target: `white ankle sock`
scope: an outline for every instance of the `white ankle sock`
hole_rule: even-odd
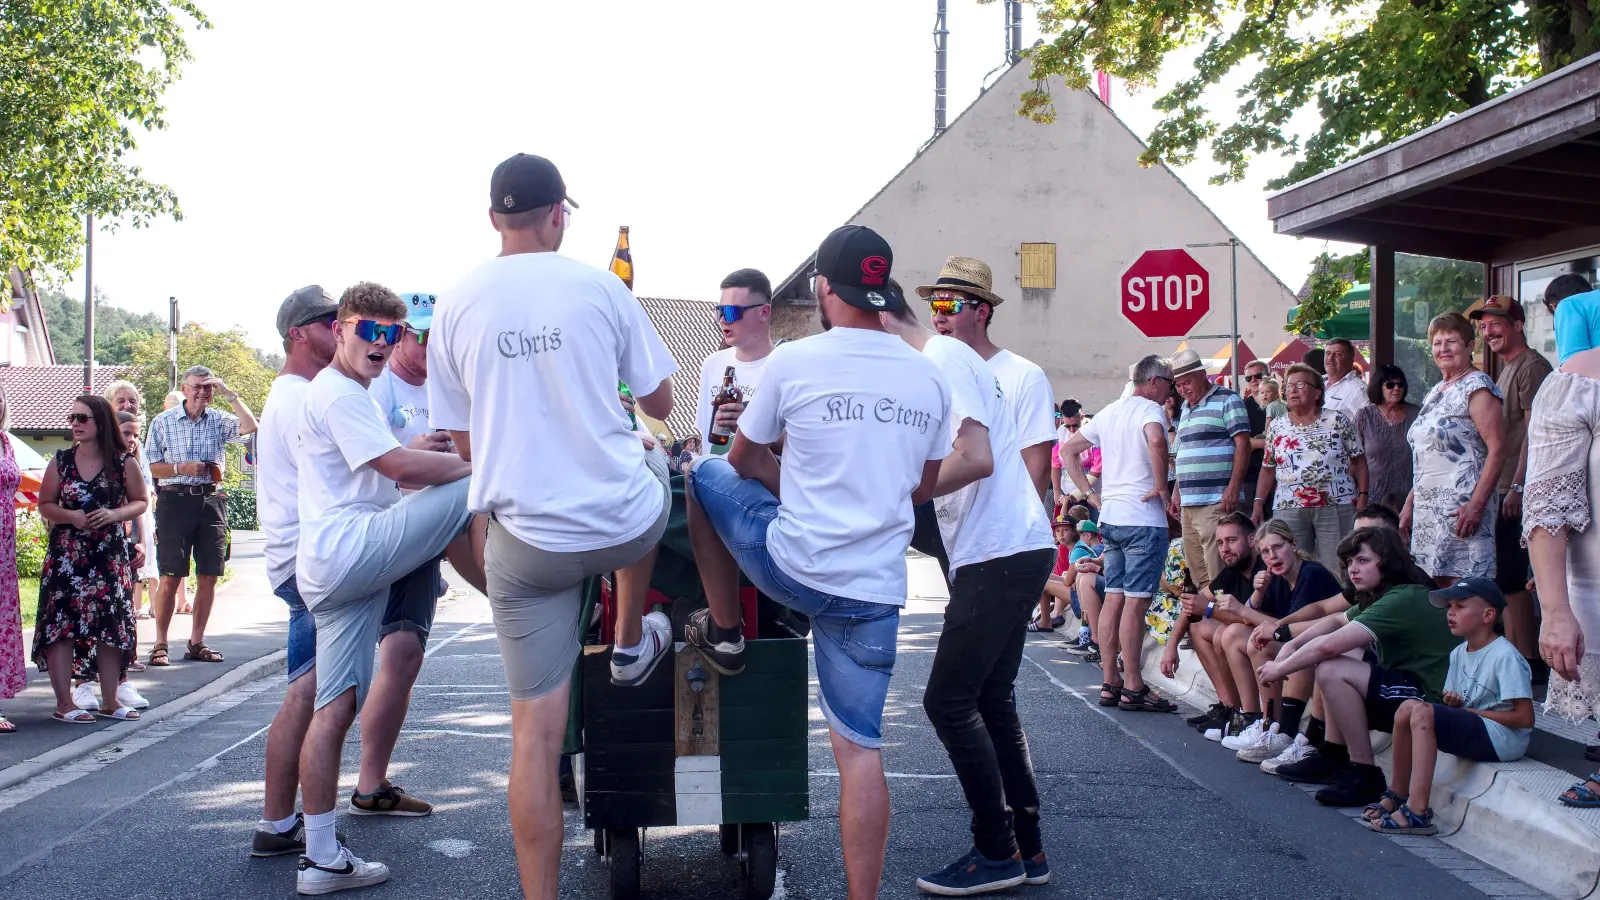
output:
[[[267,825],[274,833],[281,834],[287,832],[296,825],[298,815],[293,814],[283,819],[275,821],[262,819],[262,824]]]
[[[640,641],[631,647],[624,647],[617,645],[614,649],[614,653],[637,656],[641,654],[645,642],[641,636]]]
[[[319,814],[305,814],[306,836],[306,855],[314,864],[327,865],[336,861],[339,851],[335,828],[335,811]]]

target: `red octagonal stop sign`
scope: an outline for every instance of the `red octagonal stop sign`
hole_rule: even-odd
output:
[[[1147,250],[1122,274],[1120,308],[1122,313],[1146,338],[1165,339],[1185,337],[1210,310],[1209,273],[1185,249]]]

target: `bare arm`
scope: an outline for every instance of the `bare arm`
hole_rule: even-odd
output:
[[[1484,718],[1510,728],[1532,728],[1535,722],[1533,705],[1533,701],[1528,698],[1519,698],[1512,701],[1514,707],[1510,710],[1498,711],[1468,708],[1468,711],[1476,714]]]
[[[1286,645],[1286,655],[1274,664],[1271,673],[1280,678],[1299,671],[1312,668],[1316,665],[1372,643],[1373,639],[1372,633],[1364,626],[1354,623],[1342,623],[1342,617],[1334,617],[1327,620],[1326,628],[1312,628]],[[1263,667],[1263,680],[1266,680],[1267,667]]]
[[[933,496],[945,496],[991,475],[993,471],[993,457],[988,428],[970,418],[964,418],[960,425],[954,443],[953,451],[941,461]]]
[[[673,405],[672,385],[670,378],[663,380],[657,388],[649,394],[641,395],[635,392],[635,396],[638,408],[653,418],[659,420],[665,420],[671,412]]]
[[[775,497],[780,496],[780,470],[775,456],[770,445],[760,444],[750,440],[740,431],[736,431],[727,458],[740,477],[759,480]]]
[[[1021,453],[1031,481],[1041,500],[1050,484],[1051,449],[1055,441],[1051,440],[1022,448]]]
[[[258,431],[258,423],[252,412],[239,395],[235,392],[228,398],[231,406],[239,421],[239,433],[242,437]]]
[[[42,518],[54,524],[63,524],[82,529],[86,528],[84,512],[65,510],[58,503],[59,497],[60,477],[57,466],[53,460],[46,469],[41,486],[38,509]]]
[[[1063,494],[1061,477],[1062,469],[1053,465],[1051,466],[1051,485],[1055,496],[1059,502]]]
[[[470,431],[460,431],[450,430],[448,433],[457,453],[462,460],[470,463],[472,460],[471,437]]]
[[[1144,499],[1161,499],[1164,505],[1168,495],[1167,480],[1169,457],[1166,430],[1158,423],[1151,422],[1144,425],[1143,429],[1150,457],[1154,488]]]
[[[1348,464],[1348,469],[1357,489],[1357,506],[1366,505],[1362,502],[1362,498],[1371,499],[1368,492],[1369,482],[1369,473],[1365,455],[1350,457]]]
[[[922,477],[918,487],[914,490],[911,498],[914,507],[928,502],[932,499],[939,474],[940,461],[931,460],[925,462]]]
[[[1221,510],[1224,514],[1233,512],[1237,509],[1239,497],[1243,486],[1251,449],[1251,437],[1246,431],[1233,437],[1235,445],[1230,478],[1221,503]]]
[[[426,486],[451,483],[471,474],[471,464],[458,455],[398,447],[368,462],[371,467],[384,477],[401,484]]]
[[[1060,448],[1060,455],[1063,465],[1063,469],[1077,490],[1087,498],[1094,493],[1091,489],[1087,475],[1083,468],[1080,454],[1091,446],[1090,441],[1079,432],[1070,437]],[[1092,505],[1099,507],[1097,502]]]
[[[1469,536],[1479,525],[1489,502],[1498,488],[1499,474],[1503,470],[1506,452],[1501,401],[1490,390],[1482,389],[1474,393],[1469,400],[1469,412],[1475,426],[1486,443],[1487,455],[1482,473],[1468,503],[1457,514],[1456,533],[1459,538]]]

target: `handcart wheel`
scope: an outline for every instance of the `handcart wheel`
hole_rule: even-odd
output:
[[[604,858],[606,854],[604,829],[596,828],[593,831],[593,842],[595,853],[600,857]]]
[[[639,831],[635,828],[612,828],[606,830],[606,837],[611,900],[638,900],[640,893],[640,867],[641,853]]]
[[[742,850],[741,861],[741,888],[745,900],[768,900],[775,890],[777,863],[776,825],[771,822],[740,825]]]
[[[724,824],[720,827],[720,842],[722,853],[727,856],[735,856],[739,851],[739,826],[735,824]]]

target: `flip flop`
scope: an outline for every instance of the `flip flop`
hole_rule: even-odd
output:
[[[139,712],[127,706],[123,706],[110,713],[103,712],[99,714],[101,717],[123,721],[133,721],[141,718]]]
[[[90,724],[94,724],[95,716],[91,713],[85,710],[79,709],[67,714],[63,714],[58,712],[52,714],[52,718],[56,721],[69,724],[78,724],[83,725]]]
[[[4,715],[0,715],[0,734],[16,733],[17,729],[14,723],[10,722]]]

